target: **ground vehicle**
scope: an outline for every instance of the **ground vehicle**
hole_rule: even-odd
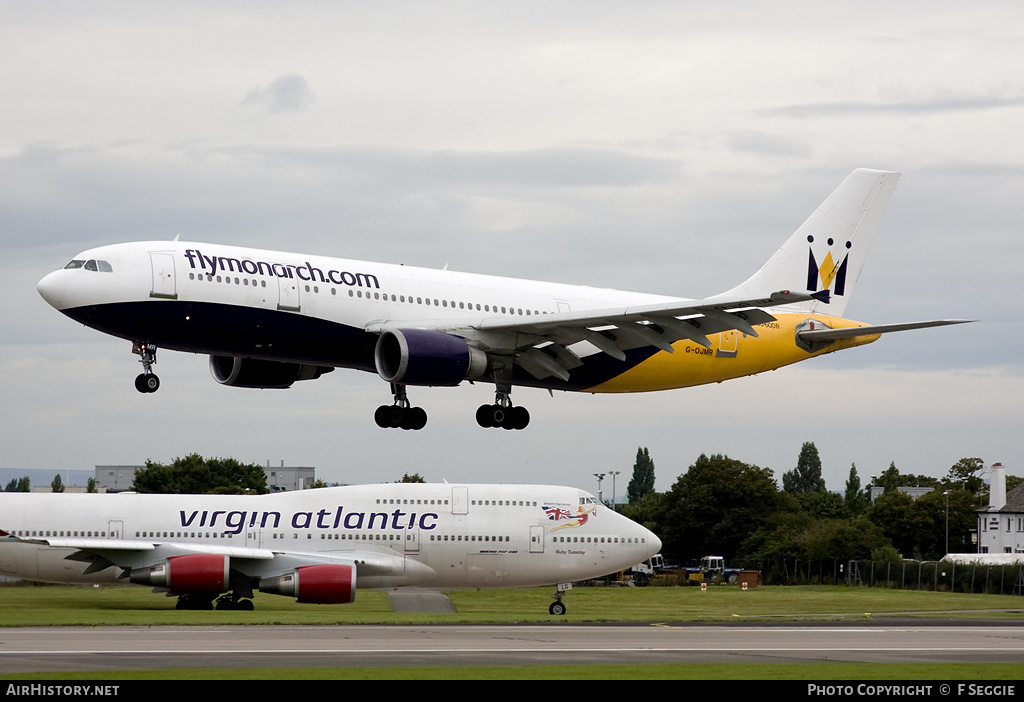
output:
[[[664,563],[663,556],[659,553],[625,571],[625,574],[632,577],[632,582],[638,586],[646,586],[651,578],[657,573],[663,569]]]
[[[701,559],[699,567],[682,568],[686,575],[686,582],[696,584],[707,582],[722,582],[733,584],[738,582],[741,568],[725,568],[724,558],[720,556],[706,556]]]

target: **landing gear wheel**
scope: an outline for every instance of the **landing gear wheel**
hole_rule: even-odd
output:
[[[486,428],[490,428],[494,426],[493,421],[493,405],[482,405],[477,409],[476,416],[476,420],[479,426]]]
[[[528,411],[525,407],[518,406],[511,408],[510,416],[510,420],[512,424],[512,429],[519,430],[525,429],[528,425],[530,420],[530,415]]]
[[[422,408],[410,406],[405,390],[405,386],[392,384],[395,400],[393,405],[383,405],[377,408],[374,414],[375,423],[382,428],[400,428],[406,430],[420,430],[427,424],[427,413]]]
[[[427,424],[427,414],[422,408],[416,407],[404,408],[400,427],[405,430],[420,430]]]
[[[525,407],[497,404],[479,406],[476,414],[476,420],[479,426],[486,428],[503,428],[507,430],[523,430],[529,423],[531,416]]]
[[[401,416],[401,408],[396,406],[383,405],[377,408],[374,415],[376,424],[382,428],[392,428],[396,426]]]
[[[552,603],[549,607],[549,612],[551,615],[560,616],[565,614],[567,609],[565,604],[561,601],[557,601]]]
[[[254,605],[252,600],[239,597],[232,595],[224,595],[216,600],[215,609],[219,611],[254,611]]]
[[[212,610],[214,597],[200,594],[184,594],[179,596],[176,605],[176,610]]]
[[[160,383],[158,376],[152,373],[142,373],[135,378],[135,388],[141,393],[151,393],[155,392],[159,389]]]

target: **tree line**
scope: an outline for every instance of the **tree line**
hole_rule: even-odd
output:
[[[813,441],[802,445],[795,468],[782,474],[780,489],[773,471],[720,455],[700,455],[665,493],[653,490],[654,465],[646,448],[639,448],[624,514],[648,527],[662,538],[664,556],[686,563],[707,555],[723,555],[728,563],[752,565],[762,561],[882,559],[899,556],[921,560],[936,560],[948,553],[976,551],[970,535],[977,525],[976,509],[987,504],[988,487],[982,477],[986,466],[981,458],[963,458],[953,465],[942,479],[901,473],[893,464],[873,481],[884,492],[871,503],[868,487],[863,487],[855,465],[851,465],[844,492],[828,491],[821,474],[821,460]],[[900,487],[932,488],[916,500],[900,491]],[[1008,491],[1022,480],[1007,476]],[[633,492],[634,481],[649,487]]]
[[[4,487],[4,492],[31,492],[31,483],[29,475],[13,479]],[[52,492],[61,493],[65,491],[63,480],[58,472],[51,482],[50,486]],[[97,485],[94,478],[87,479],[86,492],[90,493],[94,493],[98,492]]]

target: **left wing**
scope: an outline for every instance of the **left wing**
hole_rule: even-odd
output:
[[[223,556],[224,567],[251,578],[267,578],[279,576],[301,567],[315,565],[350,565],[364,575],[378,576],[393,574],[397,569],[396,560],[382,553],[364,551],[304,552],[171,541],[151,541],[143,540],[39,537],[21,538],[0,531],[0,538],[32,545],[74,550],[64,559],[88,563],[81,575],[88,575],[112,567],[121,569],[118,580],[131,579],[134,583],[136,574],[159,566],[174,558],[193,556]]]

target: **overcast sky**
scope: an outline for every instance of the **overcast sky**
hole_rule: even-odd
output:
[[[648,447],[663,491],[702,453],[720,453],[781,472],[794,468],[802,442],[817,444],[829,488],[840,491],[853,463],[864,482],[894,462],[901,472],[942,476],[961,457],[976,456],[1024,474],[1024,315],[1021,311],[1024,203],[1024,5],[1015,2],[635,3],[581,2],[0,2],[0,291],[0,467],[54,470],[169,460],[193,452],[254,462],[316,466],[320,478],[348,483],[390,481],[415,471],[432,481],[547,482],[597,489],[593,473],[621,470],[616,491],[623,493],[639,445]],[[903,175],[846,315],[871,324],[951,317],[978,319],[973,325],[889,335],[874,344],[759,376],[708,387],[626,396],[513,391],[534,417],[526,431],[482,430],[473,421],[477,405],[493,401],[493,385],[410,389],[411,400],[431,415],[424,431],[379,430],[371,413],[391,398],[387,384],[375,375],[342,370],[282,392],[226,388],[212,381],[205,356],[159,353],[160,392],[141,396],[132,385],[140,367],[128,343],[82,327],[49,307],[36,293],[36,281],[91,246],[142,239],[188,239],[697,297],[727,290],[755,271],[845,177],[857,166],[897,170]]]

